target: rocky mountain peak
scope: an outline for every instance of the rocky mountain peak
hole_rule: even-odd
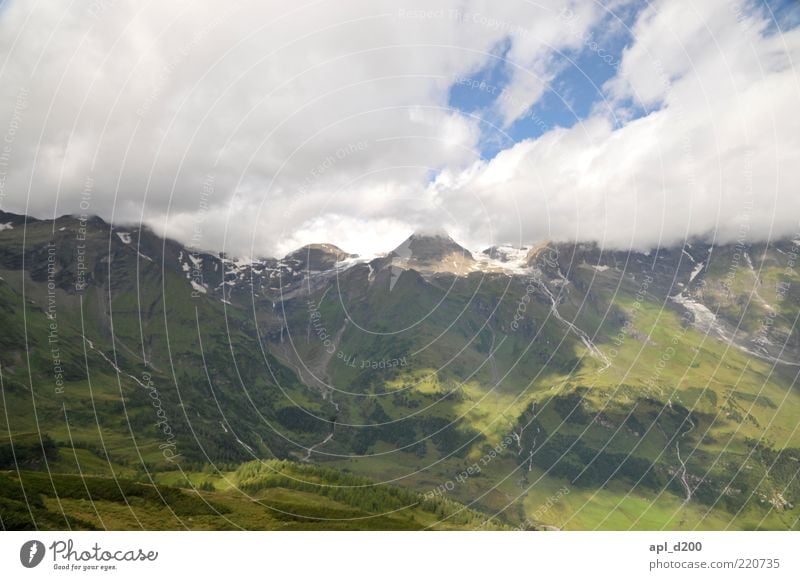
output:
[[[284,258],[284,262],[292,261],[297,263],[300,269],[312,271],[323,271],[331,269],[339,262],[356,256],[346,252],[334,245],[330,244],[309,244],[298,249],[288,255]]]
[[[471,252],[456,242],[443,230],[435,230],[431,231],[417,231],[391,252],[392,256],[416,264],[427,264],[441,261],[454,255],[464,260],[473,261]]]

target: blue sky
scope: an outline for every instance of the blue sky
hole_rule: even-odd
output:
[[[450,92],[448,105],[463,112],[478,116],[484,120],[480,152],[484,158],[490,158],[500,151],[522,140],[538,137],[554,127],[570,128],[587,118],[597,106],[602,107],[606,98],[603,89],[604,83],[615,76],[625,48],[634,41],[631,30],[646,3],[634,3],[626,7],[618,8],[612,16],[607,16],[588,34],[582,37],[580,49],[559,54],[554,59],[553,68],[559,71],[541,98],[522,117],[505,129],[495,106],[498,96],[508,83],[510,66],[505,59],[510,43],[506,41],[498,44],[486,66],[464,80],[464,84],[454,84]],[[774,33],[779,26],[784,32],[800,24],[800,3],[796,0],[757,0],[750,5],[761,11],[772,21],[768,33]],[[624,120],[616,120],[618,124],[643,116],[652,111],[628,102],[630,116]]]
[[[328,0],[288,11],[284,0],[241,3],[241,9],[221,19],[218,2],[114,3],[114,8],[88,18],[86,4],[14,0],[0,4],[0,120],[8,128],[23,86],[28,103],[13,130],[13,167],[6,177],[3,209],[43,216],[79,209],[89,176],[95,188],[91,211],[122,224],[142,219],[159,232],[182,241],[193,239],[197,220],[203,221],[203,246],[237,255],[282,255],[309,242],[330,242],[356,254],[395,247],[413,230],[448,225],[463,244],[477,249],[499,242],[577,239],[640,249],[710,233],[732,236],[742,208],[748,208],[751,238],[795,234],[799,212],[800,125],[797,65],[800,61],[800,6],[797,0],[585,0],[536,2],[483,0],[440,0],[463,16],[456,18],[447,10],[400,13],[396,0]],[[216,180],[209,212],[198,197],[210,172]],[[601,109],[613,86],[613,111]],[[536,139],[559,127],[559,137]],[[737,14],[759,27],[741,26]]]
[[[556,127],[570,128],[588,116],[595,106],[604,101],[603,84],[616,74],[625,47],[632,41],[630,29],[643,5],[633,5],[607,17],[590,33],[580,37],[580,48],[555,55],[552,67],[557,73],[540,100],[536,103],[520,118],[504,129],[502,120],[495,106],[499,95],[508,82],[511,66],[505,59],[510,46],[509,38],[497,45],[485,67],[451,87],[448,105],[456,109],[477,116],[486,121],[483,126],[482,156],[489,157],[519,141],[536,137]]]

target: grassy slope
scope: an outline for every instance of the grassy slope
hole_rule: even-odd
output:
[[[476,441],[465,456],[454,457],[429,444],[422,463],[412,452],[363,459],[338,460],[334,464],[388,479],[399,478],[418,489],[432,489],[449,480],[513,430],[532,403],[538,404],[537,424],[547,433],[589,446],[581,456],[558,447],[545,466],[520,465],[512,449],[451,493],[463,502],[477,501],[486,510],[501,510],[511,522],[535,514],[543,523],[575,529],[599,527],[606,529],[754,528],[783,529],[796,525],[797,469],[792,470],[800,443],[796,420],[800,407],[800,395],[773,366],[688,325],[680,310],[662,296],[650,294],[638,307],[633,303],[639,280],[620,280],[611,273],[592,283],[593,303],[573,289],[561,311],[595,336],[600,348],[614,360],[610,368],[600,373],[601,364],[562,331],[565,346],[581,359],[571,373],[543,372],[532,384],[497,388],[487,380],[451,381],[435,367],[402,371],[380,385],[392,395],[381,401],[382,409],[392,418],[407,416],[435,403],[429,413],[460,420],[452,427]],[[597,479],[588,486],[558,473],[577,475],[588,465],[589,473],[606,458],[619,464],[641,462],[642,468],[613,472],[594,469]],[[684,502],[677,448],[681,448],[694,498],[689,504]],[[565,484],[573,492],[542,515],[540,508]],[[580,395],[562,415],[552,409],[574,391]],[[622,328],[622,319],[631,322],[620,342],[611,340]],[[503,370],[511,367],[517,360],[509,357],[500,360]],[[779,457],[763,449],[786,449]],[[574,469],[559,469],[571,461],[578,463]],[[421,463],[429,466],[423,474],[415,471]],[[382,453],[378,443],[370,451]]]
[[[397,487],[376,486],[367,480],[305,465],[274,461],[246,464],[232,472],[212,474],[201,472],[156,474],[156,484],[86,472],[82,475],[28,471],[0,471],[0,522],[2,529],[97,529],[120,530],[132,529],[299,530],[368,530],[471,529],[483,522],[483,516],[447,500],[430,501]],[[457,514],[441,524],[442,517]],[[92,469],[84,460],[81,467]],[[492,523],[491,529],[503,529]]]
[[[570,273],[572,284],[564,292],[560,313],[588,332],[614,363],[607,371],[552,314],[546,297],[534,295],[518,330],[508,324],[526,293],[525,281],[499,277],[438,280],[428,285],[412,272],[404,274],[391,294],[369,285],[350,285],[354,319],[393,328],[428,316],[409,338],[385,339],[346,328],[338,350],[371,361],[408,355],[409,367],[382,371],[354,370],[333,358],[326,370],[337,386],[370,398],[337,395],[340,423],[386,424],[377,428],[339,426],[332,441],[317,450],[345,456],[314,455],[332,466],[381,481],[389,480],[423,493],[447,482],[529,421],[533,403],[540,432],[534,460],[525,459],[535,442],[526,438],[522,449],[508,448],[447,495],[517,524],[529,517],[546,524],[575,529],[600,528],[787,528],[797,517],[777,496],[798,503],[794,450],[800,446],[796,425],[800,401],[785,373],[687,325],[665,293],[652,292],[638,308],[633,300],[642,281],[577,265]],[[146,478],[143,470],[156,471],[155,481],[179,484],[185,477],[164,460],[145,391],[126,375],[151,371],[190,464],[188,477],[198,485],[209,479],[219,490],[207,492],[257,527],[274,525],[235,490],[239,480],[220,476],[252,456],[235,438],[244,439],[258,457],[303,456],[302,446],[322,441],[329,426],[294,409],[296,403],[320,417],[330,416],[331,407],[272,357],[264,361],[244,311],[228,308],[212,297],[190,301],[184,276],[166,269],[162,280],[159,256],[150,248],[153,264],[113,240],[116,253],[110,282],[86,293],[82,320],[77,296],[58,290],[60,346],[70,374],[64,397],[54,397],[41,278],[26,278],[25,326],[20,308],[1,309],[4,410],[0,422],[15,443],[47,432],[62,450],[49,468],[62,474],[79,470],[99,477]],[[269,487],[258,491],[280,501],[345,510],[338,500],[307,490]],[[0,305],[23,305],[20,270],[2,269]],[[759,302],[751,312],[737,302],[719,304],[726,316],[743,318],[751,332],[765,312]],[[331,334],[342,327],[345,316],[338,300],[327,300],[319,308]],[[766,281],[783,280],[781,257],[754,259]],[[703,275],[710,308],[726,268],[716,265]],[[677,451],[680,447],[696,495],[684,506]],[[98,352],[87,351],[91,385],[86,375],[82,332],[125,371],[120,376]],[[308,309],[295,303],[288,313],[300,336],[307,337]],[[310,361],[321,355],[321,344],[313,335],[295,346]],[[757,278],[740,268],[731,288],[746,294]],[[64,500],[77,519],[89,517],[79,497]],[[50,226],[32,229],[28,244],[48,240]],[[204,525],[228,525],[218,515],[192,514]],[[790,299],[781,303],[781,325],[794,309]],[[626,320],[632,323],[620,345],[613,342]],[[217,466],[212,477],[198,465],[210,458]],[[18,342],[27,327],[31,378],[25,348]],[[763,282],[760,293],[771,304],[777,298]],[[565,485],[571,492],[542,511]],[[455,322],[434,348],[422,348]],[[368,517],[384,526],[399,526],[403,522]],[[158,518],[158,505],[142,505],[144,511]],[[430,516],[417,515],[414,524],[431,523]],[[138,351],[144,349],[152,366],[146,368]],[[205,356],[199,358],[198,320]],[[609,472],[630,456],[622,473]],[[115,342],[111,342],[109,314],[113,315]],[[140,288],[139,296],[119,289],[132,286]],[[45,509],[53,511],[55,498],[47,496]],[[675,348],[667,361],[663,357],[668,346]]]

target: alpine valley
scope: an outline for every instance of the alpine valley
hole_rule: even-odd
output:
[[[554,529],[583,530],[800,529],[800,387],[800,279],[797,263],[800,240],[719,244],[701,239],[644,253],[605,250],[593,244],[560,243],[468,250],[441,231],[416,233],[392,251],[365,258],[324,243],[303,247],[281,259],[238,260],[164,240],[145,227],[112,225],[96,217],[65,216],[46,221],[0,211],[0,525],[5,529]]]

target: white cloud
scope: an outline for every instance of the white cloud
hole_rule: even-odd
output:
[[[800,59],[800,31],[768,32],[767,21],[748,11],[748,4],[718,1],[697,3],[697,9],[671,2],[654,3],[642,13],[634,30],[634,42],[625,51],[618,76],[608,83],[610,107],[568,130],[556,130],[536,140],[522,141],[487,163],[480,162],[463,173],[433,186],[445,204],[457,205],[475,244],[496,240],[594,240],[614,248],[646,248],[701,236],[729,242],[743,236],[752,241],[796,234],[800,228],[800,116],[796,114],[800,91],[797,72],[792,64]],[[646,110],[645,116],[616,128],[615,120],[628,118],[635,107]],[[488,212],[462,203],[467,193],[480,198]],[[606,111],[615,110],[616,119]]]
[[[296,244],[325,240],[360,253],[389,248],[412,228],[446,226],[467,243],[481,244],[496,239],[594,239],[617,245],[647,245],[715,231],[727,237],[745,213],[753,237],[794,231],[798,214],[798,79],[790,61],[798,59],[798,29],[781,35],[767,31],[766,20],[742,2],[654,3],[642,12],[615,79],[608,83],[609,108],[624,120],[636,106],[658,110],[619,128],[601,112],[570,130],[556,129],[535,140],[518,143],[487,163],[478,157],[482,136],[478,119],[448,108],[449,89],[456,78],[468,77],[487,66],[498,46],[507,46],[508,98],[495,104],[506,127],[534,104],[565,63],[557,54],[581,50],[586,33],[609,17],[595,2],[491,2],[484,0],[426,2],[401,8],[391,0],[313,1],[299,6],[276,1],[138,3],[102,0],[86,5],[36,4],[12,0],[0,12],[0,132],[15,123],[0,193],[1,208],[44,216],[78,211],[92,177],[90,211],[118,221],[144,221],[185,242],[202,230],[198,245],[242,255],[282,253]],[[565,13],[576,16],[565,27]]]

